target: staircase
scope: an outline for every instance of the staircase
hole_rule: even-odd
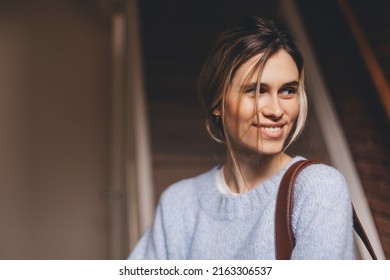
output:
[[[365,190],[387,259],[390,257],[390,129],[388,120],[383,106],[354,40],[344,17],[336,0],[322,1],[320,6],[317,1],[303,0],[296,1],[306,29],[319,63],[345,133],[363,185]],[[388,19],[388,12],[390,8],[390,1],[349,1],[356,16],[389,82],[390,78],[390,23]]]

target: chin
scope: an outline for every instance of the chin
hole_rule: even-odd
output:
[[[242,139],[239,141],[233,138],[233,144],[238,150],[241,155],[245,155],[251,157],[256,154],[259,156],[271,156],[278,155],[282,153],[284,149],[285,137],[277,140],[261,139],[256,143],[256,141],[253,141],[253,138],[249,139]]]
[[[264,156],[269,156],[280,155],[282,153],[282,149],[275,149],[271,150],[258,150],[258,153]]]
[[[274,155],[279,154],[283,151],[284,145],[284,141],[264,141],[261,143],[259,143],[257,149],[256,147],[257,152],[263,155]]]
[[[260,156],[272,156],[281,154],[283,151],[283,145],[262,145],[260,143],[258,147],[252,146],[247,146],[241,151],[244,152],[245,154],[252,155],[252,157],[254,153],[259,155]]]

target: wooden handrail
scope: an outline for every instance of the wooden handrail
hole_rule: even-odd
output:
[[[357,44],[365,63],[372,80],[378,92],[387,115],[389,123],[390,121],[390,87],[387,81],[383,71],[361,27],[348,1],[349,0],[338,0],[339,5],[346,19],[350,29]]]

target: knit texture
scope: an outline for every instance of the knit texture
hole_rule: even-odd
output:
[[[197,177],[183,180],[169,187],[163,194],[158,205],[152,226],[143,236],[130,255],[128,259],[275,259],[274,222],[276,196],[282,176],[293,163],[304,158],[295,156],[281,171],[249,192],[235,196],[223,195],[218,189],[216,181],[219,166]],[[304,169],[297,178],[294,193],[294,205],[292,217],[292,224],[296,240],[296,245],[292,253],[292,259],[355,259],[354,250],[351,201],[344,177],[334,168],[321,164],[315,164]]]

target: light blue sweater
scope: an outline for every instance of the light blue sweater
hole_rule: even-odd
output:
[[[296,157],[278,173],[249,192],[236,196],[223,195],[218,189],[216,181],[219,166],[195,178],[183,180],[169,187],[162,195],[152,226],[143,236],[130,255],[128,259],[275,259],[274,224],[275,203],[280,180],[287,169],[292,163],[304,158]],[[296,239],[296,245],[292,254],[292,259],[355,259],[354,250],[351,203],[346,183],[343,176],[334,168],[324,165],[316,164],[308,167],[301,172],[295,185],[294,206],[292,219],[293,229]]]

